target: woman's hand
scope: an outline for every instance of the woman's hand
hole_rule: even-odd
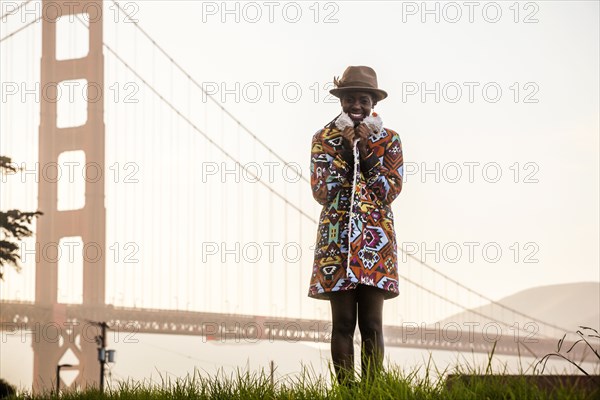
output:
[[[370,134],[370,130],[365,123],[360,123],[355,130],[355,137],[360,139],[357,145],[359,150],[360,156],[365,158],[369,151],[369,148],[367,144],[368,138]]]
[[[343,141],[343,145],[345,149],[347,149],[351,150],[353,146],[352,147],[354,136],[355,138],[355,131],[353,127],[346,127],[342,132]]]

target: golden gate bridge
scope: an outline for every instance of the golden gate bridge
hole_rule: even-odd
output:
[[[298,168],[256,134],[214,97],[116,1],[25,1],[7,11],[2,17],[3,25],[15,28],[0,38],[3,55],[3,101],[11,112],[3,118],[4,152],[26,163],[25,171],[35,178],[3,181],[2,207],[44,211],[35,224],[35,237],[23,242],[23,272],[9,275],[2,285],[0,318],[4,335],[24,330],[33,332],[34,388],[41,389],[54,381],[55,368],[68,351],[77,357],[75,387],[98,384],[97,329],[86,321],[105,321],[113,330],[220,338],[229,335],[253,339],[328,341],[327,304],[306,300],[311,257],[292,257],[281,252],[286,245],[300,252],[311,249],[319,209],[310,196],[309,181]],[[400,267],[402,302],[394,302],[385,309],[385,342],[390,346],[482,352],[489,352],[494,344],[496,354],[541,356],[554,350],[557,341],[567,329],[546,322],[499,303],[457,281],[413,255],[406,254]],[[84,82],[85,103],[77,110],[60,108],[66,82]],[[80,181],[63,183],[57,176],[63,166],[95,165],[99,172]],[[445,325],[417,323],[426,307],[432,316],[464,312],[463,319]],[[287,179],[270,180],[261,172],[259,159],[271,167],[288,168]],[[74,53],[74,43],[88,48],[84,55],[68,58],[58,57],[61,46]],[[34,5],[32,20],[10,21]],[[124,20],[133,39],[121,40]],[[476,311],[480,304],[491,304],[491,313]],[[152,59],[137,57],[143,47]],[[106,15],[119,15],[122,22],[113,22]],[[72,260],[64,249],[76,249]],[[68,24],[59,37],[59,23]]]

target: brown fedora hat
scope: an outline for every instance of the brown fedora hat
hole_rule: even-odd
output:
[[[333,82],[336,88],[329,90],[331,94],[339,98],[341,97],[343,93],[351,90],[356,91],[360,90],[373,93],[377,102],[387,97],[387,93],[383,90],[378,88],[376,72],[372,68],[365,66],[348,66],[344,72],[341,79],[334,77]]]

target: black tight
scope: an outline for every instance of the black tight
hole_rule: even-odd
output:
[[[352,381],[354,376],[354,353],[353,340],[357,319],[362,340],[361,347],[361,367],[362,377],[372,376],[376,372],[382,368],[384,349],[382,321],[382,312],[384,300],[384,291],[376,287],[359,284],[356,289],[336,292],[331,292],[330,299],[333,323],[331,343],[331,353],[338,382],[343,383]]]

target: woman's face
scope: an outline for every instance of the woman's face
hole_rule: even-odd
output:
[[[354,122],[360,122],[366,117],[370,115],[372,108],[376,103],[373,99],[372,95],[368,92],[358,91],[350,91],[341,95],[340,101],[342,106],[343,112],[347,113]]]

